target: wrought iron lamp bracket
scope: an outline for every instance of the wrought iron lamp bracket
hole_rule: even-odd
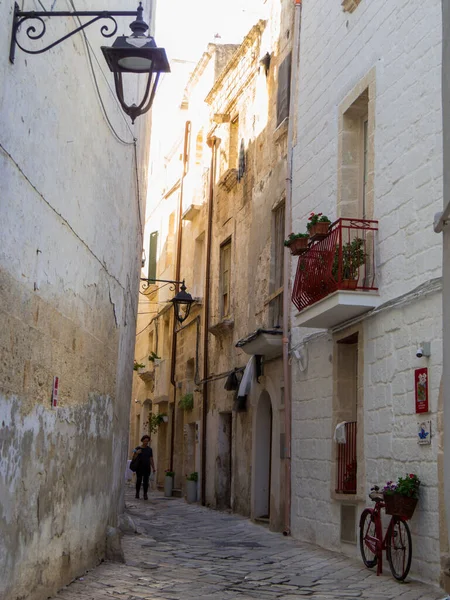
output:
[[[11,42],[9,58],[10,62],[14,64],[16,44],[23,52],[30,54],[41,54],[60,44],[67,39],[96,22],[103,19],[109,19],[113,25],[113,30],[109,31],[111,23],[103,25],[100,30],[101,34],[106,38],[110,38],[116,34],[118,27],[117,23],[114,17],[123,16],[137,17],[138,11],[56,11],[52,12],[48,11],[21,11],[19,6],[16,1],[14,8]],[[46,24],[43,19],[47,17],[91,17],[91,19],[54,42],[43,48],[36,50],[31,50],[24,47],[19,42],[17,38],[18,32],[22,25],[28,21],[37,21],[39,25],[30,24],[26,30],[26,36],[33,41],[40,39],[46,34]]]
[[[140,280],[145,283],[143,283],[143,290],[147,290],[150,286],[151,285],[157,283],[164,283],[171,284],[168,289],[171,291],[175,291],[175,287],[176,285],[180,285],[184,286],[185,282],[185,281],[168,280],[154,279],[140,278]]]

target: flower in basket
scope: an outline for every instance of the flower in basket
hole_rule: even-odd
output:
[[[309,237],[309,233],[290,233],[288,237],[284,242],[284,245],[288,247],[296,240],[299,239],[307,238]]]
[[[386,515],[395,515],[409,519],[413,516],[418,500],[418,493],[420,482],[416,474],[411,473],[403,477],[399,477],[396,483],[388,481],[383,489],[385,508]]]
[[[324,213],[317,213],[311,212],[308,221],[307,226],[307,230],[310,231],[313,226],[319,223],[329,223],[331,222],[329,218],[325,215],[322,214]]]
[[[170,477],[174,478],[175,472],[170,470],[165,470],[165,476]]]
[[[396,483],[388,481],[383,489],[383,493],[388,496],[391,495],[396,494],[407,497],[414,498],[418,498],[418,494],[420,483],[418,476],[412,473],[407,475],[404,477],[399,477]]]

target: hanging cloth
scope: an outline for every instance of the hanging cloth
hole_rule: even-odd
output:
[[[249,394],[254,375],[255,367],[255,356],[251,356],[245,368],[243,376],[241,382],[239,386],[238,395],[237,393],[238,398],[247,396]]]
[[[346,444],[346,422],[342,422],[338,424],[337,424],[335,429],[334,436],[334,441],[338,443],[339,444]]]

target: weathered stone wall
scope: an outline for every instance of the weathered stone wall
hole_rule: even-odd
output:
[[[339,177],[339,107],[370,73],[374,78],[374,118],[373,155],[373,218],[380,222],[376,255],[379,295],[383,304],[417,289],[415,297],[385,309],[360,322],[358,402],[360,436],[357,495],[345,501],[358,505],[357,517],[367,501],[369,486],[415,471],[423,482],[418,511],[411,522],[413,541],[412,575],[437,582],[439,574],[439,530],[437,462],[439,439],[438,397],[442,365],[441,301],[438,278],[441,273],[441,240],[432,231],[433,216],[442,203],[442,149],[440,96],[441,26],[440,1],[426,3],[394,1],[382,6],[363,0],[351,14],[342,11],[341,2],[303,1],[297,141],[294,152],[293,231],[304,231],[309,212],[322,212],[334,220],[338,215]],[[292,531],[297,537],[357,555],[358,547],[340,542],[341,502],[334,490],[335,462],[333,431],[337,422],[336,391],[333,370],[337,351],[332,333],[323,333],[307,342],[300,350],[308,355],[308,366],[303,372],[293,359],[293,492]],[[417,423],[422,418],[414,412],[414,368],[429,366],[430,388],[430,413],[422,417],[432,421],[432,446],[417,445]],[[416,348],[421,341],[431,341],[431,359],[416,359]],[[315,332],[296,327],[294,314],[293,345]]]
[[[118,140],[105,121],[93,83],[81,35],[40,56],[27,56],[18,49],[14,66],[8,60],[13,4],[3,3],[0,9],[0,229],[3,235],[0,250],[0,307],[2,326],[0,333],[0,486],[2,498],[0,515],[0,598],[20,599],[41,600],[104,557],[106,526],[115,524],[122,507],[137,299],[137,275],[142,245],[133,136],[138,137],[137,166],[142,185],[140,198],[145,197],[147,119],[131,130],[97,66],[95,71],[106,110],[117,134],[127,143]],[[104,40],[93,26],[86,33],[107,77],[109,72],[99,49]],[[58,37],[74,27],[70,19],[47,22],[50,36]],[[59,376],[59,407],[51,409],[52,377]],[[87,10],[89,2],[77,2],[77,10]]]

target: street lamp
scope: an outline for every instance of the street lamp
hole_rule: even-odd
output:
[[[166,280],[141,278],[141,281],[145,282],[144,289],[148,288],[151,283],[169,283],[175,285],[181,285],[180,291],[169,301],[172,302],[174,309],[175,317],[181,325],[189,316],[191,307],[195,301],[190,294],[186,292],[185,281]]]
[[[101,26],[101,34],[105,37],[110,38],[116,33],[118,27],[114,16],[133,16],[137,18],[129,25],[133,33],[129,36],[119,36],[111,47],[101,47],[103,54],[110,69],[114,74],[115,86],[118,99],[125,113],[131,117],[133,124],[137,117],[145,113],[151,108],[159,79],[161,73],[170,72],[170,66],[164,48],[158,48],[153,38],[145,34],[149,27],[143,19],[142,1],[135,12],[127,11],[33,11],[25,12],[20,10],[17,3],[15,3],[9,60],[14,63],[16,46],[28,54],[42,54],[100,19],[110,19],[114,25],[110,33],[108,25]],[[43,18],[66,17],[82,17],[80,16],[92,17],[88,21],[46,47],[35,50],[25,48],[18,40],[18,33],[22,25],[28,21],[36,22],[27,27],[25,32],[28,38],[33,41],[42,38],[46,32],[46,25]],[[127,105],[124,98],[122,73],[147,74],[147,80],[143,100],[138,104]]]

